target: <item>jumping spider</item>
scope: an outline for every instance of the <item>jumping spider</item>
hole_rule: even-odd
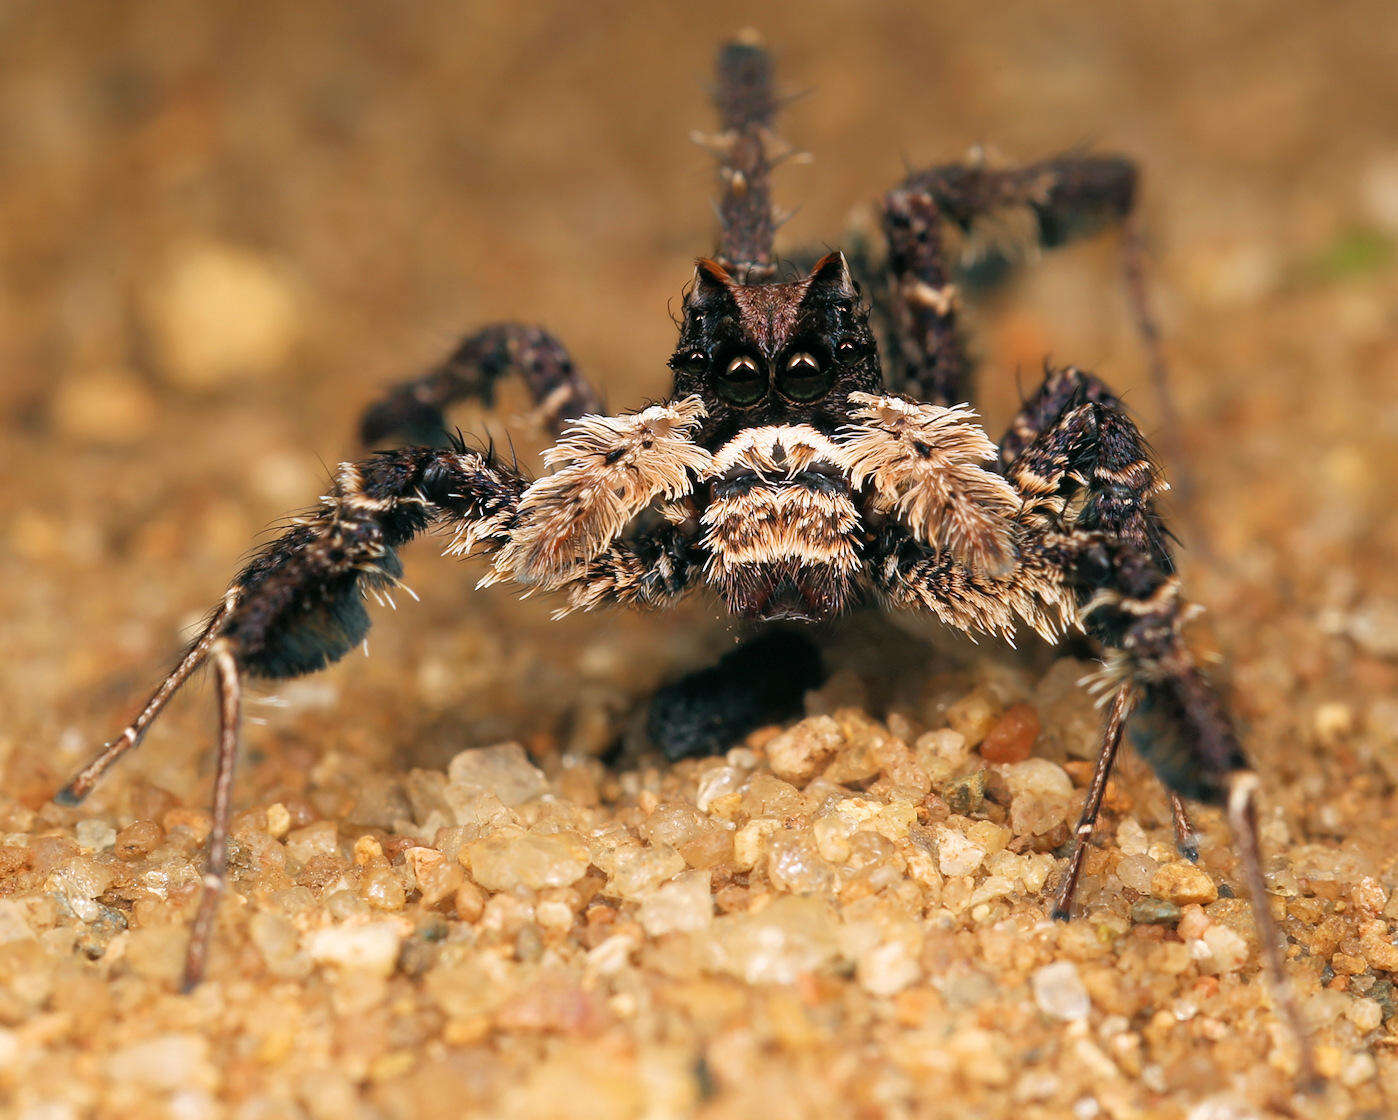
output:
[[[844,254],[831,251],[795,277],[779,280],[768,178],[783,153],[771,130],[777,105],[768,54],[754,41],[736,40],[719,51],[715,97],[721,130],[704,140],[717,156],[721,234],[715,256],[700,260],[685,294],[670,397],[638,412],[609,416],[556,339],[537,327],[493,325],[469,337],[438,369],[394,389],[364,417],[366,443],[408,434],[423,442],[339,465],[330,492],[237,574],[212,617],[132,723],[57,796],[74,805],[121,755],[136,746],[174,692],[207,659],[215,668],[222,720],[207,873],[185,968],[187,986],[201,978],[226,867],[229,812],[243,677],[288,678],[322,669],[359,644],[370,627],[364,598],[400,582],[398,548],[429,527],[455,530],[447,553],[485,559],[484,585],[504,582],[564,596],[560,614],[614,604],[663,608],[704,584],[736,615],[755,620],[822,620],[867,602],[888,610],[928,612],[956,630],[1008,638],[1023,623],[1053,644],[1079,629],[1101,648],[1106,666],[1098,685],[1112,697],[1099,760],[1053,913],[1065,918],[1124,726],[1174,797],[1181,844],[1190,838],[1179,797],[1227,807],[1272,979],[1294,1026],[1260,863],[1255,812],[1256,781],[1224,707],[1180,635],[1189,615],[1154,499],[1166,487],[1133,420],[1105,383],[1076,367],[1052,367],[997,445],[967,405],[969,375],[949,236],[1009,207],[1033,218],[1040,245],[1053,246],[1131,215],[1136,169],[1126,158],[1069,155],[1014,169],[975,163],[918,170],[882,198],[883,274],[861,286]],[[557,438],[536,480],[492,452],[441,439],[444,408],[462,397],[490,398],[496,379],[519,373]]]

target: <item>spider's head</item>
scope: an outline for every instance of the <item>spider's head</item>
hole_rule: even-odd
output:
[[[876,345],[857,286],[842,253],[834,251],[820,260],[806,277],[791,283],[742,284],[714,260],[700,260],[686,297],[679,341],[669,364],[674,372],[674,396],[700,395],[708,408],[708,418],[700,438],[712,447],[744,428],[761,425],[805,423],[827,433],[846,421],[850,392],[877,392],[882,382]]]

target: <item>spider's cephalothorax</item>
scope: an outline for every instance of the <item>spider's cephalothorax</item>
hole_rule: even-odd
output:
[[[875,393],[882,387],[877,352],[860,296],[842,254],[825,256],[805,278],[789,283],[739,283],[717,262],[701,260],[685,302],[680,338],[670,364],[675,373],[674,397],[702,401],[706,412],[695,438],[714,458],[693,500],[703,526],[706,578],[734,613],[750,618],[813,620],[844,610],[858,594],[859,544],[865,528],[837,433],[850,420],[851,393]]]
[[[78,802],[116,759],[136,745],[174,692],[206,660],[215,666],[222,719],[208,873],[185,972],[192,985],[202,972],[223,880],[242,681],[249,676],[283,678],[320,669],[358,644],[370,626],[364,599],[399,582],[398,548],[433,525],[455,531],[449,552],[485,562],[484,580],[561,594],[563,612],[613,605],[660,608],[705,585],[734,613],[756,619],[822,620],[857,603],[931,614],[959,631],[1010,638],[1023,625],[1052,642],[1077,629],[1101,647],[1114,703],[1055,912],[1065,916],[1123,728],[1174,794],[1183,848],[1190,839],[1179,795],[1228,806],[1272,972],[1281,978],[1276,934],[1263,894],[1255,819],[1255,780],[1223,706],[1181,635],[1189,617],[1154,500],[1165,486],[1132,419],[1104,382],[1074,367],[1052,368],[996,444],[967,405],[970,367],[961,333],[956,243],[986,218],[1017,210],[1045,248],[1130,215],[1136,172],[1127,159],[1070,155],[1019,168],[975,163],[917,170],[882,199],[883,256],[860,258],[869,286],[862,294],[840,252],[778,281],[769,173],[780,157],[770,59],[758,43],[739,40],[720,49],[716,93],[720,131],[701,140],[716,154],[721,187],[719,248],[699,264],[684,302],[671,397],[637,412],[608,416],[557,340],[539,327],[500,323],[471,334],[440,367],[393,390],[364,417],[366,442],[404,435],[424,441],[340,465],[328,494],[256,555],[234,580],[204,629],[127,729],[63,789],[60,800]],[[444,407],[466,396],[489,398],[496,378],[519,372],[558,439],[542,458],[547,472],[531,480],[511,461],[445,438]],[[789,707],[793,688],[748,689],[747,720],[767,694]],[[742,687],[755,662],[748,656],[716,688]],[[764,653],[769,673],[795,672],[783,654]],[[703,700],[701,687],[683,693],[689,711]]]

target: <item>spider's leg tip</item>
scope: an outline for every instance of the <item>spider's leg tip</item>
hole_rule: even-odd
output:
[[[52,799],[55,804],[66,807],[72,807],[80,805],[86,797],[86,792],[75,789],[72,782],[55,793]]]
[[[1061,922],[1066,922],[1071,920],[1072,916],[1070,909],[1060,904],[1055,904],[1050,913],[1051,920]]]

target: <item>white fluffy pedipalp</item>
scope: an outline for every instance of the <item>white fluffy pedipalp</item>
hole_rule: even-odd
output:
[[[977,574],[1002,576],[1014,567],[1014,520],[1022,500],[1007,480],[979,465],[995,456],[996,447],[976,421],[976,413],[966,404],[949,407],[915,403],[889,396],[853,392],[850,397],[853,421],[839,432],[853,485],[870,485],[882,506],[903,521],[919,540],[950,552]]]
[[[544,463],[558,469],[531,484],[521,498],[508,541],[496,554],[484,585],[511,578],[524,584],[550,586],[564,581],[577,567],[595,558],[624,531],[626,525],[656,498],[676,499],[690,492],[693,478],[708,473],[712,457],[691,440],[706,411],[699,397],[690,397],[621,416],[585,416],[571,423],[558,443],[543,453]]]

